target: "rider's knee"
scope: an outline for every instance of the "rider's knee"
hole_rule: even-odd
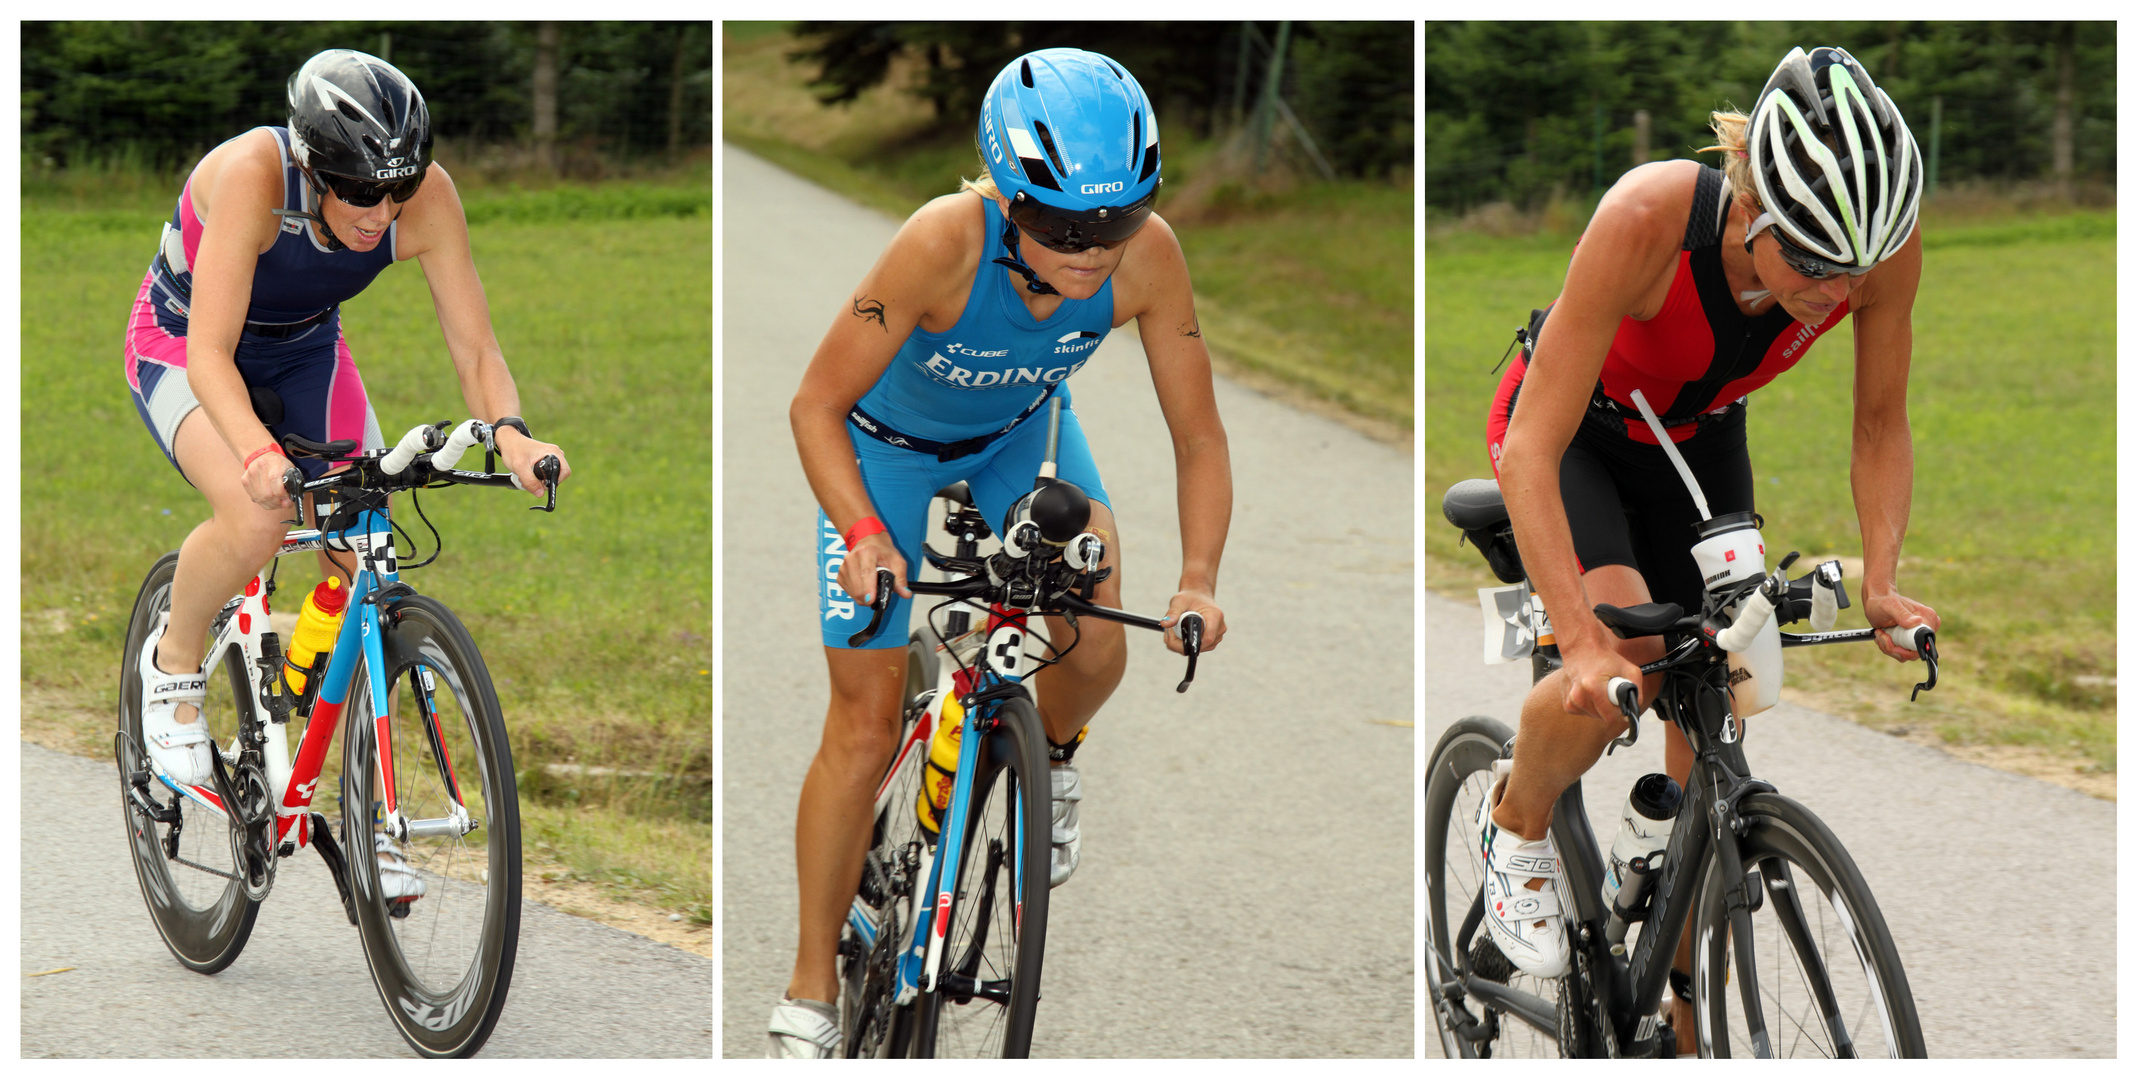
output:
[[[841,771],[871,776],[881,771],[892,750],[896,737],[896,718],[866,704],[835,700],[828,714],[819,753],[829,765]]]

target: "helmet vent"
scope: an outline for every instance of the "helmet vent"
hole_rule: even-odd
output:
[[[1025,60],[1020,63],[1021,71],[1021,80],[1023,85],[1027,88],[1034,88],[1035,85],[1029,60]]]
[[[1066,177],[1069,172],[1047,126],[1042,122],[1034,121],[1034,127],[1038,137],[1056,172]]]
[[[1107,66],[1119,80],[1126,81],[1126,75],[1120,68],[1107,60]]]
[[[1133,115],[1132,124],[1132,136],[1130,145],[1131,151],[1131,163],[1135,160],[1136,156],[1142,153],[1143,140],[1142,125],[1143,115],[1138,111]]]

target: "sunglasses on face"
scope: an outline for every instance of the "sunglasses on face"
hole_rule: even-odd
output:
[[[1860,277],[1876,267],[1837,263],[1806,251],[1790,242],[1778,228],[1770,230],[1777,244],[1779,256],[1792,271],[1808,279],[1821,280],[1839,274]],[[1773,215],[1763,213],[1748,230],[1746,247],[1749,254],[1752,237],[1773,224]]]
[[[422,183],[424,170],[420,170],[416,175],[388,183],[377,183],[324,173],[320,174],[321,181],[343,202],[355,208],[371,208],[388,197],[397,203],[405,203],[416,194]]]
[[[1151,213],[1150,199],[1128,208],[1105,208],[1084,212],[1072,212],[1046,206],[1020,192],[1010,203],[1009,219],[1036,242],[1055,252],[1073,254],[1094,247],[1110,248],[1128,239],[1144,225]]]

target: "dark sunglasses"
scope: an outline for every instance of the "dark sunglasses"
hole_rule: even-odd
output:
[[[1090,211],[1074,212],[1046,206],[1020,192],[1010,203],[1009,218],[1019,228],[1049,250],[1071,255],[1095,246],[1109,248],[1128,239],[1144,225],[1152,211],[1152,200],[1148,198],[1130,207],[1102,208]]]
[[[325,173],[319,174],[322,181],[343,202],[355,208],[371,208],[384,199],[390,198],[397,203],[405,203],[416,194],[422,183],[425,169],[419,169],[415,175],[389,183],[376,183]]]
[[[1790,242],[1779,228],[1772,228],[1772,215],[1763,214],[1755,223],[1746,241],[1746,251],[1750,253],[1752,241],[1760,231],[1769,231],[1776,241],[1780,257],[1792,271],[1808,279],[1821,280],[1839,274],[1860,277],[1876,267],[1837,263],[1806,251]]]

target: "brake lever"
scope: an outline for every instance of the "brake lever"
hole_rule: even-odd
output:
[[[554,513],[555,509],[557,487],[560,482],[561,463],[555,455],[546,455],[535,464],[533,472],[544,484],[548,503],[544,506],[534,506],[527,509]]]
[[[1182,615],[1176,625],[1187,662],[1185,676],[1176,688],[1176,693],[1185,693],[1194,679],[1197,660],[1200,651],[1204,620],[1198,612],[1190,611]]]
[[[1917,684],[1911,692],[1910,702],[1915,701],[1920,692],[1935,688],[1938,680],[1938,667],[1939,659],[1935,639],[1935,632],[1926,624],[1918,624],[1904,628],[1898,628],[1888,631],[1889,638],[1893,643],[1918,653],[1924,660],[1928,669],[1926,681]]]
[[[292,465],[283,473],[282,484],[285,492],[291,500],[294,518],[281,523],[285,525],[303,527],[303,507],[302,498],[304,483],[304,475],[298,467]]]
[[[878,567],[874,596],[868,605],[872,610],[871,619],[864,629],[851,635],[848,640],[848,648],[859,648],[878,634],[884,615],[888,608],[895,589],[895,577],[889,568]]]
[[[1607,691],[1612,700],[1617,704],[1628,725],[1626,734],[1613,739],[1606,749],[1606,757],[1619,746],[1630,747],[1637,742],[1639,728],[1638,721],[1639,707],[1637,686],[1629,680],[1614,677],[1607,683]]]

